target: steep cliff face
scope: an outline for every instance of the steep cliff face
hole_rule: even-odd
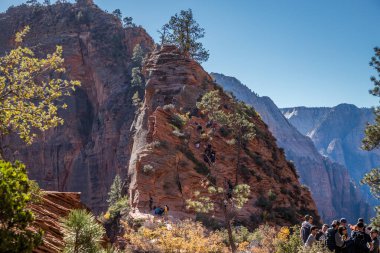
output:
[[[298,132],[296,128],[290,124],[270,98],[266,97],[260,97],[245,86],[232,77],[225,76],[221,74],[211,73],[216,82],[229,91],[233,92],[237,98],[253,106],[263,119],[277,140],[279,146],[285,149],[286,157],[291,160],[293,160],[300,175],[301,182],[310,187],[312,194],[322,218],[326,221],[342,217],[345,217],[351,220],[355,220],[358,216],[369,217],[371,210],[355,186],[351,182],[346,168],[323,157],[318,151],[311,140],[307,137]]]
[[[185,201],[193,196],[194,192],[198,190],[204,192],[201,182],[209,175],[214,174],[215,178],[208,178],[223,188],[228,180],[235,181],[236,150],[233,144],[228,144],[229,137],[222,134],[218,124],[214,130],[206,127],[207,117],[196,112],[196,101],[207,91],[217,88],[208,74],[202,69],[200,65],[192,60],[184,58],[175,47],[165,46],[160,50],[153,51],[145,67],[147,82],[145,100],[139,115],[134,124],[136,130],[128,172],[130,180],[129,187],[133,207],[145,212],[149,212],[149,199],[153,198],[153,205],[163,205],[167,204],[170,208],[170,213],[176,217],[194,217],[194,213],[189,212],[185,207]],[[256,113],[252,110],[252,121],[256,124],[257,134],[255,138],[247,144],[247,149],[241,154],[242,168],[238,173],[239,182],[244,182],[250,185],[252,191],[247,202],[238,218],[248,224],[269,220],[278,224],[287,224],[297,221],[301,214],[308,213],[318,214],[316,208],[309,191],[301,186],[292,165],[286,161],[284,154],[278,149],[272,136],[267,127]],[[207,144],[212,144],[212,148],[216,153],[216,159],[215,166],[210,166],[202,160]],[[225,108],[229,108],[229,96],[223,95],[223,104]],[[269,190],[277,197],[271,200],[267,199]],[[215,217],[221,218],[221,210],[216,210]],[[268,201],[271,206],[268,211]]]
[[[80,194],[71,192],[44,192],[41,202],[36,204],[32,204],[30,207],[35,217],[35,221],[32,225],[31,229],[37,231],[41,228],[44,232],[43,239],[43,244],[32,251],[36,253],[55,253],[62,252],[64,246],[63,237],[64,236],[61,230],[61,219],[67,216],[71,210],[78,209],[87,209],[80,201]]]
[[[130,128],[134,118],[136,109],[132,104],[132,96],[138,89],[131,86],[130,81],[131,56],[135,45],[139,44],[147,50],[153,49],[153,41],[144,29],[138,27],[123,29],[119,20],[112,15],[104,12],[90,1],[79,1],[79,4],[58,4],[46,7],[29,7],[25,5],[9,9],[6,13],[0,14],[0,54],[11,49],[14,33],[29,24],[31,30],[25,39],[25,44],[44,55],[53,51],[56,45],[62,45],[68,77],[81,81],[82,85],[72,96],[65,99],[69,109],[58,113],[65,119],[64,125],[46,132],[38,138],[32,146],[26,146],[16,138],[1,140],[7,159],[18,159],[26,163],[31,178],[37,180],[43,189],[52,190],[82,192],[82,201],[96,212],[104,209],[107,204],[105,200],[110,185],[116,173],[125,176],[130,154]],[[17,147],[18,152],[14,153],[12,147]]]
[[[374,115],[372,109],[366,108],[357,108],[356,106],[348,104],[341,104],[331,108],[308,108],[304,107],[288,108],[281,109],[284,115],[292,125],[299,129],[312,140],[320,153],[328,157],[332,160],[347,167],[350,175],[357,185],[366,172],[380,164],[380,150],[376,150],[369,152],[361,149],[361,141],[364,136],[364,130],[367,122],[374,122]],[[379,203],[370,197],[371,195],[367,187],[362,190],[374,206]]]

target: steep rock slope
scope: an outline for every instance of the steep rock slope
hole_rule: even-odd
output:
[[[217,83],[221,85],[226,90],[232,92],[239,99],[253,106],[267,124],[273,134],[277,139],[278,145],[284,149],[288,159],[293,160],[300,175],[301,182],[310,187],[312,194],[322,218],[326,221],[341,217],[345,217],[354,221],[359,216],[368,217],[371,211],[368,205],[362,198],[360,193],[351,182],[346,168],[336,163],[332,162],[320,155],[311,140],[296,130],[286,119],[278,108],[269,97],[260,97],[254,93],[247,87],[239,82],[236,78],[225,76],[221,74],[211,73]]]
[[[105,199],[110,185],[116,173],[125,176],[130,154],[130,128],[134,118],[136,109],[132,104],[132,96],[139,89],[131,87],[130,80],[131,57],[135,45],[139,44],[148,51],[153,47],[153,41],[144,29],[138,27],[123,29],[119,20],[112,15],[104,12],[89,1],[79,1],[79,4],[57,4],[46,7],[41,6],[29,7],[25,5],[10,8],[6,13],[0,14],[0,55],[12,48],[13,34],[27,24],[32,29],[25,39],[25,44],[44,55],[53,51],[57,44],[62,45],[69,78],[80,80],[82,84],[71,97],[64,99],[68,106],[68,110],[60,112],[65,121],[64,125],[51,130],[40,136],[32,146],[26,146],[16,138],[3,139],[1,143],[8,159],[18,159],[26,163],[31,178],[37,180],[43,189],[50,190],[82,192],[82,201],[95,211],[105,210],[106,203]],[[18,152],[14,153],[12,147],[17,147]]]
[[[36,253],[56,253],[61,252],[64,246],[63,237],[64,236],[61,230],[61,219],[67,216],[71,210],[78,209],[87,209],[80,201],[80,193],[66,192],[43,192],[42,200],[38,203],[30,205],[30,209],[34,212],[35,219],[31,229],[36,231],[40,229],[44,230],[43,240],[43,244],[32,251]]]
[[[208,90],[217,88],[212,79],[196,61],[184,58],[174,46],[165,46],[160,50],[155,50],[151,55],[145,66],[147,82],[145,100],[139,115],[134,124],[135,132],[132,153],[129,166],[129,191],[133,207],[145,212],[149,212],[149,199],[153,198],[153,204],[162,206],[166,204],[170,207],[170,213],[178,218],[195,216],[185,208],[185,201],[193,196],[196,190],[204,192],[201,183],[210,173],[217,176],[210,179],[223,188],[227,180],[235,181],[236,150],[234,145],[228,144],[228,137],[223,137],[218,126],[213,130],[206,127],[207,118],[195,110],[197,100]],[[287,162],[283,153],[276,145],[275,141],[267,127],[252,109],[252,120],[255,124],[257,129],[257,135],[254,140],[250,141],[241,159],[243,166],[238,175],[239,181],[249,184],[252,190],[247,203],[240,214],[239,220],[249,225],[264,221],[278,222],[276,224],[287,224],[296,222],[303,213],[312,213],[317,215],[317,211],[309,191],[301,186],[294,169],[291,164]],[[205,148],[209,143],[215,151],[217,159],[214,167],[203,162],[203,155]],[[276,197],[269,208],[267,197],[270,189]],[[223,95],[223,102],[224,108],[229,108],[229,96]],[[216,210],[215,217],[221,218],[221,210]],[[199,130],[200,125],[204,131],[203,135]]]
[[[364,130],[367,122],[374,122],[374,115],[372,109],[366,108],[359,108],[353,105],[347,104],[341,104],[331,108],[309,108],[303,107],[287,108],[281,109],[287,120],[304,134],[311,138],[320,153],[328,157],[332,160],[347,167],[351,177],[357,185],[364,174],[372,168],[380,166],[380,150],[376,150],[369,152],[361,149],[361,141],[364,136]],[[373,204],[376,204],[376,201],[370,198],[370,192],[366,188],[364,191]]]

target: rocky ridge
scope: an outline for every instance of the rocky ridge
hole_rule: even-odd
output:
[[[372,211],[362,196],[356,185],[352,183],[347,168],[324,157],[320,154],[310,139],[299,132],[287,120],[282,114],[280,110],[269,97],[261,97],[254,93],[249,88],[242,84],[235,78],[222,75],[223,74],[212,73],[213,79],[227,91],[232,92],[239,99],[253,106],[263,119],[277,140],[278,145],[284,149],[288,159],[294,161],[302,183],[309,186],[322,218],[326,221],[343,217],[355,221],[359,216],[369,218]]]
[[[169,205],[171,215],[179,218],[196,216],[185,208],[185,201],[193,196],[195,190],[205,192],[200,182],[216,169],[216,177],[211,179],[222,187],[226,180],[234,181],[235,175],[235,146],[228,143],[228,137],[221,135],[219,125],[214,131],[206,127],[207,118],[195,110],[197,100],[207,91],[218,88],[209,76],[197,62],[184,57],[174,46],[165,46],[151,54],[145,66],[147,84],[144,104],[134,124],[135,134],[129,168],[129,191],[133,207],[143,212],[149,212],[149,199],[153,198],[153,205]],[[239,216],[239,220],[249,225],[256,222],[269,221],[279,224],[287,224],[295,222],[305,213],[312,213],[319,216],[309,191],[299,184],[295,170],[275,144],[275,140],[264,123],[252,110],[252,120],[255,124],[257,129],[257,135],[254,140],[250,141],[242,157],[243,165],[238,176],[240,182],[244,182],[250,185],[252,190],[248,201]],[[203,162],[204,147],[211,144],[216,153],[216,166],[212,167]],[[229,96],[223,95],[223,102],[226,109],[229,105]],[[276,196],[270,204],[267,195],[270,190]],[[217,210],[214,216],[221,219],[221,212]],[[198,126],[202,126],[204,133],[199,132]],[[184,122],[179,125],[178,120]]]

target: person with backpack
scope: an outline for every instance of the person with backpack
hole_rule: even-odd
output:
[[[355,231],[352,233],[353,243],[353,252],[358,253],[368,253],[370,252],[370,248],[372,248],[372,241],[370,236],[364,232],[364,223],[361,223],[361,222],[356,225],[357,227],[357,231]]]
[[[348,232],[346,227],[341,225],[340,227],[339,225],[338,231],[336,234],[335,238],[336,242],[336,253],[351,253],[352,251],[353,242],[351,238],[348,236]]]
[[[304,221],[301,226],[300,233],[300,237],[302,238],[303,244],[305,244],[311,232],[312,223],[313,221],[313,217],[309,215],[305,215],[304,220]]]
[[[326,233],[326,247],[331,251],[335,252],[335,251],[337,247],[336,242],[336,234],[338,231],[338,227],[339,229],[340,222],[336,220],[334,220],[331,225],[331,228],[328,229]]]
[[[371,229],[370,235],[372,240],[372,246],[370,250],[370,253],[378,253],[380,252],[379,248],[378,231],[377,229]]]

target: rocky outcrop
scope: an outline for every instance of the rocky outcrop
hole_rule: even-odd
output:
[[[298,132],[296,128],[289,123],[278,108],[269,97],[260,97],[254,93],[247,87],[239,82],[236,78],[225,76],[221,74],[211,73],[217,83],[221,85],[225,90],[232,92],[239,99],[253,106],[263,119],[277,140],[278,145],[284,149],[288,159],[294,161],[302,183],[309,186],[322,218],[327,222],[340,217],[345,217],[354,222],[360,216],[369,218],[372,211],[356,187],[351,181],[348,172],[346,168],[323,157],[315,147],[313,142],[309,138]],[[314,124],[315,115],[310,115],[310,120],[309,125]],[[323,116],[323,110],[317,114]]]
[[[347,104],[341,104],[331,108],[310,108],[302,107],[288,108],[280,109],[288,120],[294,126],[305,135],[311,138],[319,152],[334,161],[345,166],[348,170],[351,177],[357,186],[365,173],[380,164],[380,150],[376,150],[369,152],[361,149],[362,141],[364,137],[364,131],[366,124],[374,122],[374,117],[373,110],[368,108],[359,108],[353,105]],[[378,201],[372,198],[368,188],[363,187],[361,188],[368,198],[372,205],[378,205]]]
[[[153,205],[168,205],[170,209],[170,214],[178,218],[191,217],[195,215],[185,208],[185,201],[191,198],[197,190],[204,192],[202,181],[207,178],[223,188],[228,180],[235,181],[236,150],[227,134],[222,134],[219,124],[214,129],[206,127],[207,121],[206,115],[202,115],[195,110],[197,101],[206,91],[218,88],[211,78],[197,62],[184,57],[174,46],[165,46],[160,50],[153,51],[145,66],[147,83],[144,103],[134,125],[135,132],[132,153],[129,166],[129,190],[132,206],[143,212],[149,212],[149,199],[153,198]],[[287,224],[296,222],[302,214],[309,213],[318,214],[310,193],[306,188],[301,187],[292,164],[286,161],[284,154],[276,145],[275,140],[264,123],[256,113],[251,110],[252,120],[256,126],[257,136],[248,143],[241,157],[242,165],[238,173],[238,182],[244,182],[250,185],[251,191],[248,202],[243,208],[239,215],[239,220],[249,225],[256,222],[269,221],[279,224]],[[211,144],[217,158],[215,166],[211,166],[204,162],[203,155],[207,144]],[[227,95],[223,95],[223,105],[228,111],[230,99]],[[221,210],[216,210],[214,217],[221,218]],[[268,200],[268,192],[273,192],[272,200]],[[209,175],[215,175],[212,179]]]
[[[61,220],[68,215],[71,210],[78,209],[87,209],[80,201],[80,193],[66,192],[43,192],[41,202],[32,204],[29,208],[31,209],[35,217],[35,220],[32,225],[31,230],[37,231],[41,229],[44,231],[43,240],[43,244],[32,251],[36,253],[55,253],[62,252],[64,246],[63,237],[64,236],[61,230]]]
[[[139,44],[148,51],[153,48],[153,41],[144,29],[138,27],[124,29],[117,18],[101,10],[89,0],[83,0],[76,4],[57,4],[46,7],[42,6],[30,7],[26,5],[11,8],[5,13],[0,14],[0,28],[2,32],[0,39],[0,54],[9,51],[13,46],[14,33],[27,24],[32,29],[25,39],[25,45],[32,47],[42,55],[52,52],[57,44],[62,46],[68,78],[80,80],[82,84],[71,97],[64,98],[69,109],[58,113],[64,118],[65,124],[40,135],[33,145],[27,146],[15,138],[3,139],[1,144],[8,159],[17,159],[23,161],[27,166],[30,178],[37,180],[42,189],[51,190],[82,192],[82,201],[96,212],[106,209],[106,196],[113,179],[117,172],[125,178],[130,155],[130,143],[131,139],[130,128],[135,116],[136,109],[132,102],[132,97],[139,88],[131,87],[131,58],[134,47]]]

